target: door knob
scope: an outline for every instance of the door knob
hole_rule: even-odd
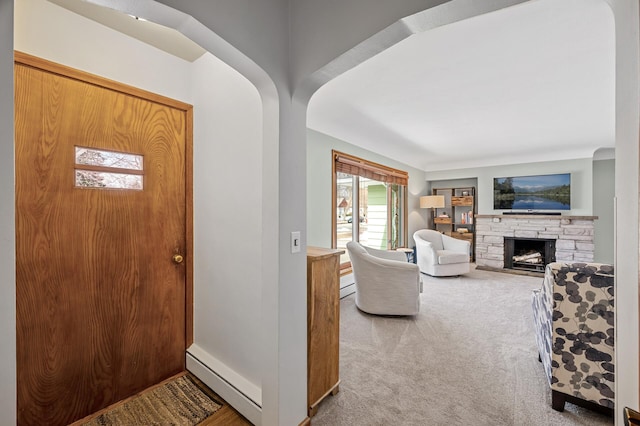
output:
[[[172,258],[173,262],[177,264],[181,264],[182,263],[184,259],[182,255],[178,254],[174,254]]]

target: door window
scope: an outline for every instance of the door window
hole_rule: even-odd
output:
[[[143,190],[143,156],[141,155],[81,147],[75,146],[75,186],[85,188],[99,188],[120,189]]]

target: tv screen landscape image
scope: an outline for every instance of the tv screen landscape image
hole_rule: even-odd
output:
[[[531,210],[570,210],[570,190],[571,176],[569,172],[565,174],[557,174],[530,176],[494,178],[494,209]]]

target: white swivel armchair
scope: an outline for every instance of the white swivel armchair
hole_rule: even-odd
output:
[[[413,236],[416,246],[416,256],[417,264],[421,272],[433,276],[452,276],[464,274],[470,272],[470,242],[453,238],[443,234],[434,230],[423,229],[415,232]]]
[[[347,248],[352,265],[356,291],[355,300],[356,306],[361,310],[367,313],[381,315],[416,315],[419,311],[420,303],[421,281],[419,270],[416,264],[406,262],[406,256],[403,252],[387,251],[372,249],[353,241],[347,243]]]

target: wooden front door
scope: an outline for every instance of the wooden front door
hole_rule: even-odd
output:
[[[17,369],[18,419],[20,425],[64,425],[88,415],[185,369],[188,312],[187,263],[178,256],[187,256],[187,190],[186,159],[191,137],[191,106],[31,57],[17,52],[15,70],[17,300]]]

